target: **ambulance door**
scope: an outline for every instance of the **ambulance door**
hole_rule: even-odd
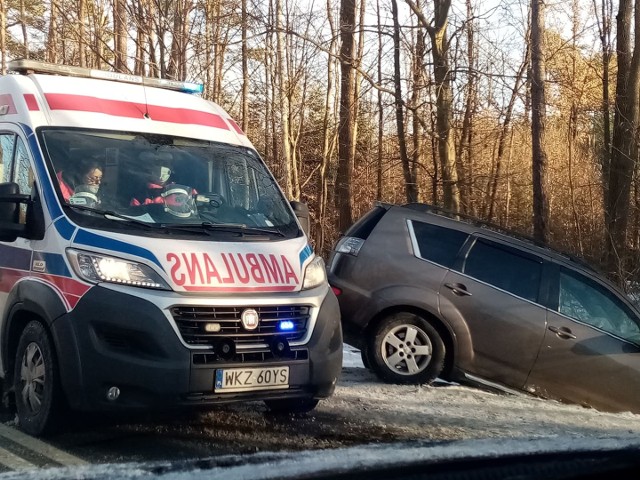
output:
[[[19,280],[32,276],[32,265],[34,260],[33,251],[37,249],[42,242],[26,239],[28,238],[19,237],[11,242],[0,242],[0,307],[2,328],[6,318],[8,306],[7,302],[10,293]],[[7,131],[0,130],[1,179],[2,183],[15,182],[19,187],[19,194],[34,194],[34,171],[30,153],[26,143],[17,131]],[[23,204],[20,207],[20,223],[26,223],[27,213],[27,205]],[[0,362],[0,372],[4,369]]]

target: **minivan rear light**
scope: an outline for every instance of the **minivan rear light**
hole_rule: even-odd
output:
[[[336,252],[344,253],[352,255],[357,256],[364,243],[364,239],[353,237],[342,237],[338,242],[336,246]]]

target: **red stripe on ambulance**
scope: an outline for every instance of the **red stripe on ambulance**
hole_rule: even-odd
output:
[[[28,109],[30,111],[38,111],[40,110],[36,98],[34,94],[24,94],[24,98]]]
[[[202,111],[182,108],[175,108],[137,103],[118,100],[107,99],[83,95],[48,93],[45,98],[51,110],[60,110],[77,111],[106,114],[114,116],[142,119],[146,113],[153,120],[171,123],[200,125],[229,130],[229,126],[220,115]]]
[[[247,253],[223,253],[213,256],[205,252],[198,253],[167,253],[166,260],[171,264],[170,271],[171,278],[175,284],[189,290],[204,288],[219,288],[230,291],[241,290],[261,291],[278,289],[283,291],[295,289],[299,281],[294,269],[284,255]]]
[[[245,135],[245,134],[241,128],[238,125],[232,118],[227,118],[227,120],[229,123],[237,133],[241,135]]]

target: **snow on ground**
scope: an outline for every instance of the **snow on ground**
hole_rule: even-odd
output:
[[[375,424],[386,430],[388,436],[398,440],[416,438],[440,440],[447,439],[480,438],[529,438],[562,435],[574,437],[611,436],[640,434],[640,415],[628,413],[607,413],[588,408],[540,399],[523,393],[515,395],[499,394],[460,385],[438,382],[431,386],[413,386],[391,385],[382,383],[369,371],[363,368],[359,351],[345,344],[343,376],[332,399],[321,404],[321,409],[334,411],[349,410],[351,421]]]
[[[231,478],[295,478],[314,471],[416,461],[424,459],[477,457],[511,453],[549,452],[572,449],[614,448],[618,446],[631,446],[640,452],[640,416],[629,413],[613,414],[536,398],[525,394],[497,394],[470,387],[438,381],[432,386],[406,386],[384,384],[363,366],[358,351],[345,345],[343,374],[332,397],[323,401],[312,414],[284,419],[276,419],[264,414],[259,405],[232,405],[204,414],[192,425],[182,425],[175,438],[183,438],[205,445],[212,440],[228,446],[231,455],[188,457],[183,461],[162,455],[161,461],[97,465],[72,470],[56,469],[0,474],[0,480],[85,478],[90,479],[143,478],[153,474],[164,480]],[[139,436],[148,427],[150,434],[139,437],[148,440],[154,435],[168,436],[173,431],[171,425],[135,426],[133,432]],[[159,446],[160,438],[156,438],[155,445]],[[260,453],[239,455],[251,451]]]

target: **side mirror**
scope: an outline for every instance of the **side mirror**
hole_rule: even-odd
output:
[[[25,225],[20,224],[20,203],[27,203],[31,200],[29,195],[23,195],[19,193],[19,185],[15,183],[0,183],[0,241],[9,242],[15,241],[17,237],[25,234]]]
[[[301,225],[303,230],[308,237],[310,234],[310,219],[308,205],[305,203],[293,200],[290,204],[298,220]]]

